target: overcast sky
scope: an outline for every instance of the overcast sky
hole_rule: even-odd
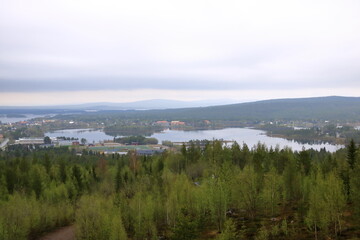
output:
[[[360,96],[360,0],[273,0],[229,1],[193,0],[165,1],[151,0],[112,1],[105,0],[0,0],[0,105],[40,105],[94,102],[124,102],[148,99],[200,100],[205,99],[233,99],[239,102],[243,101],[278,98],[337,95],[348,96]]]

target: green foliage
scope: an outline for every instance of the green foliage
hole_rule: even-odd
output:
[[[7,187],[6,180],[5,176],[0,176],[0,201],[4,201],[8,199],[9,195],[9,193]]]
[[[45,136],[44,139],[44,144],[51,144],[52,142],[50,138],[51,137]]]
[[[155,201],[151,195],[145,195],[139,191],[133,198],[130,204],[130,210],[132,214],[134,223],[135,239],[156,239],[157,233],[155,222]]]
[[[265,226],[262,226],[259,230],[256,236],[255,235],[255,240],[267,240],[269,237],[269,232]]]
[[[353,170],[349,167],[346,149],[333,154],[322,151],[309,151],[294,152],[290,149],[269,149],[261,143],[251,149],[246,146],[223,147],[218,141],[208,142],[194,141],[187,149],[184,145],[181,152],[168,152],[158,156],[146,157],[133,154],[122,156],[107,156],[84,151],[80,158],[73,152],[61,149],[36,150],[32,152],[10,151],[0,152],[0,239],[36,239],[44,232],[74,223],[77,230],[77,239],[157,239],[161,237],[168,239],[207,239],[219,232],[216,239],[310,239],[313,231],[318,238],[341,238],[343,232],[348,236],[359,229],[356,221],[360,213],[360,190],[359,163],[357,155]],[[344,190],[344,175],[350,187],[350,204],[346,204],[347,196]],[[349,211],[352,217],[344,217]],[[303,231],[307,227],[310,231]]]
[[[262,179],[257,175],[252,167],[246,166],[239,174],[235,175],[233,188],[232,189],[232,195],[236,204],[236,207],[246,212],[251,219],[255,218],[257,213],[260,209],[261,203],[261,193]]]
[[[0,203],[0,233],[1,239],[16,240],[28,239],[29,236],[38,234],[50,229],[67,224],[72,221],[73,210],[69,204],[65,201],[60,203],[54,204],[37,200],[33,197],[27,197],[16,193],[15,195],[10,196],[8,201]]]
[[[350,196],[353,206],[355,218],[358,219],[358,223],[360,223],[360,161],[357,161],[353,169],[350,174],[351,178],[350,183],[350,190],[351,188]]]
[[[122,221],[120,211],[116,208],[114,209],[111,201],[102,197],[94,196],[85,196],[80,199],[79,203],[80,209],[76,213],[76,218],[75,216],[77,230],[76,235],[77,239],[96,240],[107,240],[111,239],[118,240],[126,240],[127,238],[125,230]]]
[[[164,142],[163,140],[161,144],[165,146],[172,147],[175,145],[170,141],[166,140]]]
[[[263,207],[264,207],[263,212],[264,212],[268,215],[273,216],[277,215],[279,212],[279,208],[278,206],[281,201],[282,195],[282,193],[281,176],[279,176],[274,168],[272,168],[264,177],[264,183],[263,190],[261,193],[261,199]]]
[[[357,151],[354,140],[352,138],[348,146],[347,147],[347,158],[350,169],[354,169],[354,168],[356,161],[356,153]]]
[[[171,238],[173,240],[192,240],[197,238],[198,234],[197,227],[197,223],[193,216],[191,216],[191,213],[185,208],[184,207],[181,211],[180,215],[179,215],[177,223],[173,230],[173,234]]]
[[[44,184],[46,176],[46,173],[44,168],[40,165],[35,165],[32,169],[30,173],[31,183],[32,188],[35,193],[37,198],[39,198],[44,188]]]
[[[317,237],[319,229],[326,233],[328,232],[328,228],[333,224],[334,230],[334,234],[337,235],[341,230],[341,224],[343,212],[346,204],[344,191],[342,183],[335,173],[331,173],[326,176],[322,176],[322,173],[316,172],[312,177],[312,184],[314,186],[310,189],[309,202],[309,208],[308,213],[306,219],[306,223],[310,229],[314,231],[316,237]]]
[[[217,237],[217,240],[234,240],[238,239],[237,236],[236,226],[233,220],[231,219],[227,219],[224,224],[223,230],[221,234]]]
[[[301,177],[297,167],[296,164],[294,157],[290,157],[287,163],[283,173],[283,177],[285,197],[287,201],[296,200],[300,197],[300,195]]]

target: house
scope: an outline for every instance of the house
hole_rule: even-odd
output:
[[[58,146],[71,146],[73,143],[73,141],[67,140],[61,140],[58,142]]]
[[[136,150],[136,153],[141,156],[151,156],[156,154],[160,154],[160,153],[164,152],[164,149],[140,149]]]
[[[37,145],[44,144],[44,139],[42,138],[20,138],[17,140],[15,140],[15,144],[28,145]]]
[[[168,127],[170,125],[168,121],[158,121],[154,123],[156,124],[155,125],[166,127]]]
[[[204,120],[204,122],[206,125],[210,125],[212,123],[208,120]]]
[[[105,142],[101,145],[108,147],[113,147],[124,146],[122,144],[111,141],[103,141]]]
[[[185,122],[179,121],[171,121],[171,126],[181,126],[185,125]]]
[[[126,151],[118,151],[115,149],[112,150],[110,149],[103,152],[103,153],[107,155],[112,154],[114,154],[125,155],[129,153]]]

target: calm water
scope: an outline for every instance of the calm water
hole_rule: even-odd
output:
[[[234,140],[241,144],[245,143],[251,148],[259,142],[264,143],[269,147],[271,146],[276,147],[277,145],[281,148],[286,146],[290,147],[294,150],[300,150],[304,147],[308,149],[312,148],[318,150],[325,147],[327,151],[333,152],[341,148],[341,145],[321,144],[301,144],[294,141],[290,141],[285,139],[266,136],[265,131],[243,128],[226,128],[228,129],[214,130],[188,131],[166,130],[160,133],[156,133],[150,136],[156,138],[160,141],[168,140],[174,142],[183,142],[197,139],[201,140],[205,139],[210,140],[215,139]],[[66,130],[61,130],[44,134],[50,137],[56,137],[63,136],[67,137],[84,138],[88,140],[88,142],[97,142],[105,140],[113,140],[112,136],[106,134],[100,130],[78,129],[70,129]]]
[[[35,118],[43,117],[48,116],[55,116],[52,114],[41,115],[29,114],[20,114],[25,116],[23,117],[8,117],[5,115],[0,115],[0,122],[3,123],[14,123],[16,122],[29,120]]]
[[[325,147],[327,151],[333,152],[341,148],[341,145],[323,144],[303,144],[288,140],[280,138],[266,136],[266,132],[259,130],[244,128],[226,128],[228,129],[214,130],[190,131],[183,131],[167,130],[161,133],[157,133],[150,136],[156,138],[160,141],[167,140],[174,142],[179,142],[188,141],[194,139],[205,139],[210,140],[215,139],[232,140],[237,141],[240,145],[246,143],[250,147],[256,146],[259,142],[264,144],[269,147],[275,147],[279,145],[280,149],[287,146],[299,151],[304,147],[306,149],[310,149],[312,148],[318,150]]]
[[[113,140],[114,138],[115,137],[105,134],[103,131],[94,129],[67,129],[65,130],[61,130],[50,132],[45,133],[45,136],[54,137],[64,137],[77,138],[81,141],[81,138],[85,138],[88,142],[89,143],[94,143],[106,140]]]

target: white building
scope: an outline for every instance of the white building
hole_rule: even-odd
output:
[[[20,138],[17,140],[15,140],[15,144],[27,145],[32,144],[44,144],[44,139],[42,138]]]

